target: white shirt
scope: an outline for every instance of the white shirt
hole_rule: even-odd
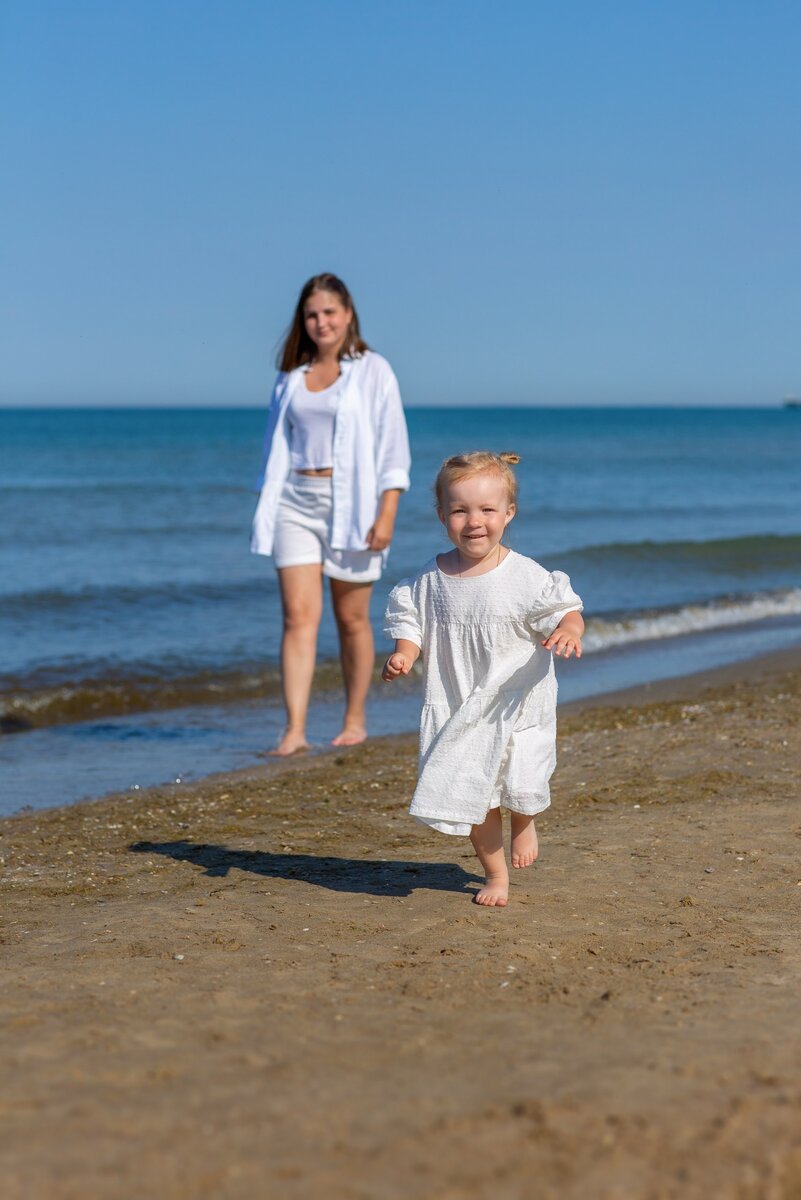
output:
[[[332,467],[335,418],[340,394],[340,382],[339,378],[327,388],[314,392],[308,390],[304,375],[287,408],[287,418],[290,446],[291,469],[298,471],[313,469],[318,470]]]
[[[381,494],[390,489],[408,490],[410,461],[408,435],[397,381],[388,362],[376,352],[368,351],[358,357],[341,360],[340,395],[334,427],[332,492],[333,504],[331,544],[334,549],[365,550],[367,532],[374,523]],[[292,464],[286,411],[304,376],[304,366],[278,375],[269,408],[260,496],[253,522],[251,551],[267,555],[272,553],[275,523],[280,496]]]
[[[569,612],[583,608],[565,573],[550,572],[530,558],[510,551],[497,567],[483,575],[463,578],[446,575],[432,559],[413,579],[401,581],[390,594],[385,620],[385,634],[392,639],[408,639],[423,649],[424,695],[421,717],[419,776],[410,811],[415,817],[448,822],[482,823],[499,792],[504,806],[527,814],[541,811],[549,802],[549,778],[555,763],[555,714],[557,687],[552,655],[540,644]]]

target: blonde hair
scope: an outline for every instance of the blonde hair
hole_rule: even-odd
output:
[[[520,462],[520,456],[513,452],[502,452],[497,454],[489,451],[474,451],[450,457],[443,462],[435,481],[434,490],[438,509],[443,510],[446,491],[452,484],[472,475],[484,473],[492,473],[498,475],[505,486],[509,504],[516,506],[517,498],[517,478],[511,467]]]

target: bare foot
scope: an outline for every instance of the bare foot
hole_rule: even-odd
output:
[[[507,906],[509,877],[503,845],[503,833],[500,807],[489,811],[483,823],[472,827],[470,838],[485,874],[485,884],[474,897],[474,903],[484,906]]]
[[[522,868],[532,865],[538,856],[538,840],[533,817],[511,812],[511,862],[513,868]]]
[[[478,905],[505,907],[508,901],[508,891],[509,885],[508,872],[496,875],[487,875],[485,885],[475,894],[474,901]]]
[[[283,736],[281,740],[276,747],[268,752],[269,755],[274,756],[286,757],[309,749],[309,743],[307,742],[304,734],[287,731]]]
[[[331,745],[338,746],[354,746],[362,743],[368,738],[367,730],[362,726],[352,726],[346,725],[338,735],[332,740]]]

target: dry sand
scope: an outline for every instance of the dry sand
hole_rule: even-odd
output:
[[[724,1198],[790,1200],[801,1197],[800,880],[801,669],[797,661],[686,680],[563,715],[552,809],[540,819],[541,861],[514,876],[509,908],[485,910],[469,902],[477,883],[470,844],[424,831],[405,815],[415,773],[414,739],[389,739],[352,751],[3,821],[1,1187],[3,1200],[115,1197],[403,1200]]]

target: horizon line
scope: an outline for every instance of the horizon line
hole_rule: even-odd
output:
[[[801,398],[788,396],[779,400],[758,402],[729,400],[696,402],[679,400],[654,402],[636,401],[526,402],[499,404],[488,401],[461,401],[450,403],[426,403],[404,402],[404,410],[445,411],[491,408],[495,411],[558,410],[562,411],[604,409],[661,409],[778,410],[801,407]],[[6,402],[0,400],[0,412],[57,411],[266,411],[270,401],[225,403],[210,401],[161,402],[155,401],[121,402],[64,401]]]

